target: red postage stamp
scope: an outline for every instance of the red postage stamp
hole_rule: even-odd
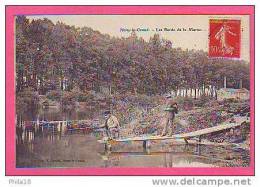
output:
[[[209,27],[209,56],[212,57],[223,57],[236,58],[240,58],[241,40],[241,21],[239,20],[223,19],[210,19],[209,22],[210,22]]]

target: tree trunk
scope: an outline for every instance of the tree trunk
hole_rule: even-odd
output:
[[[215,98],[217,101],[217,91],[216,87],[214,87],[215,93]]]
[[[210,87],[211,92],[211,96],[213,99],[214,95],[214,86],[211,85],[211,89]]]

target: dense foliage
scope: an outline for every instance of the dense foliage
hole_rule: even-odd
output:
[[[138,37],[133,33],[127,38],[118,38],[103,34],[88,27],[78,28],[59,22],[55,24],[51,21],[47,19],[30,20],[24,16],[17,16],[16,21],[16,93],[23,92],[26,88],[30,88],[42,95],[47,93],[49,97],[60,97],[59,93],[51,92],[49,91],[71,91],[76,88],[82,92],[93,91],[99,91],[104,88],[108,88],[111,93],[122,93],[129,92],[149,95],[162,94],[172,90],[185,89],[201,90],[201,94],[207,88],[212,88],[217,89],[223,86],[223,76],[227,77],[229,87],[238,88],[240,79],[243,79],[243,87],[249,89],[249,63],[244,61],[221,59],[209,59],[205,51],[185,50],[178,48],[173,48],[171,42],[161,38],[156,34],[147,41]]]

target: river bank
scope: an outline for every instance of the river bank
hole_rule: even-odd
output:
[[[62,108],[62,102],[52,95],[52,97],[48,96],[40,96],[38,109],[33,111],[35,114],[29,111],[19,113],[19,106],[18,109],[18,121],[31,120],[45,120],[49,121],[54,120],[87,120],[98,125],[104,123],[103,111],[107,110],[111,110],[113,114],[118,118],[121,127],[121,136],[124,137],[138,136],[146,134],[157,135],[161,134],[165,121],[164,113],[165,103],[165,98],[161,96],[134,95],[129,93],[129,94],[109,96],[99,94],[94,95],[93,99],[82,102],[74,101],[73,105],[69,104],[66,108]],[[234,100],[218,101],[206,97],[201,99],[196,99],[181,97],[175,97],[174,100],[178,103],[179,111],[177,117],[177,121],[175,125],[175,134],[185,133],[216,126],[226,121],[233,122],[231,121],[240,116],[247,116],[249,119],[250,113],[249,101]],[[241,127],[234,130],[222,132],[223,133],[211,135],[206,137],[207,140],[219,143],[226,142],[241,143],[249,139],[250,125],[249,123],[244,123]]]

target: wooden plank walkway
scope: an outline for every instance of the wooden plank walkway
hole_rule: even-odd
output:
[[[201,136],[229,129],[234,128],[239,126],[244,122],[249,122],[248,118],[246,117],[239,117],[238,119],[237,117],[233,123],[229,123],[229,121],[223,122],[222,124],[212,127],[199,130],[193,132],[178,134],[171,136],[148,136],[150,135],[135,137],[123,138],[110,140],[106,138],[97,141],[100,143],[107,144],[108,144],[111,142],[115,143],[116,142],[122,142],[139,141],[143,141],[146,145],[146,141],[153,140],[158,140],[177,139],[184,139],[186,143],[188,143],[187,140],[188,139],[196,137],[199,137],[199,141],[201,141]]]

